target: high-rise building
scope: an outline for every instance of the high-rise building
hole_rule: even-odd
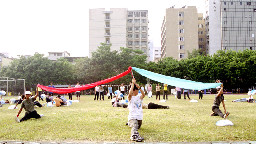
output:
[[[105,10],[103,7],[98,9],[90,9],[89,12],[89,56],[91,56],[92,52],[96,51],[98,47],[102,43],[111,44],[111,50],[120,50],[120,47],[127,47],[133,49],[138,49],[142,50],[146,54],[148,54],[148,10],[135,10],[131,11],[124,8],[112,8],[109,10]]]
[[[209,3],[209,53],[210,55],[214,54],[217,50],[234,50],[236,51],[248,49],[255,50],[256,48],[255,33],[256,35],[256,0],[210,0]]]
[[[198,46],[201,54],[206,54],[206,42],[207,44],[206,31],[205,20],[202,13],[198,13]]]
[[[161,58],[161,47],[154,47],[154,62],[158,62]]]
[[[191,52],[195,49],[198,49],[198,15],[197,10],[195,6],[187,6],[189,7],[177,8],[170,8],[166,9],[166,14],[163,21],[161,31],[162,31],[161,36],[161,58],[168,57],[172,57],[175,59],[180,60],[187,57],[188,55],[188,51]]]

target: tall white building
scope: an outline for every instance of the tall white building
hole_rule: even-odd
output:
[[[89,55],[91,58],[92,52],[96,51],[98,47],[102,43],[111,44],[111,50],[120,50],[120,47],[126,47],[134,49],[138,49],[142,50],[146,54],[148,54],[148,10],[138,10],[130,11],[125,8],[112,8],[109,10],[105,10],[103,7],[98,9],[90,9],[89,12]]]
[[[233,50],[238,51],[247,49],[256,50],[256,42],[255,38],[256,32],[256,0],[209,0],[209,55],[215,54],[217,50]]]

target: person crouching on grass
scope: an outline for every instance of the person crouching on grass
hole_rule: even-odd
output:
[[[15,117],[15,119],[17,122],[21,122],[27,120],[31,118],[37,118],[35,119],[41,118],[42,115],[39,115],[35,109],[34,108],[34,102],[36,99],[38,95],[38,86],[36,90],[36,95],[31,97],[31,93],[30,91],[26,91],[25,94],[25,100],[22,101],[21,107],[17,115],[17,117]],[[22,112],[23,108],[24,108],[26,112],[24,117],[20,120],[19,121],[19,117],[18,119],[20,113]]]
[[[140,87],[136,82],[135,78],[133,78],[132,81],[131,87],[129,91],[128,99],[129,103],[128,101],[129,114],[128,117],[129,125],[131,128],[131,136],[130,138],[132,141],[141,142],[145,139],[139,135],[138,129],[141,127],[142,123],[143,116],[142,107],[142,101],[145,96],[144,90],[140,90]],[[139,89],[141,92],[142,93],[139,93]]]
[[[227,110],[226,109],[224,101],[223,90],[223,84],[221,84],[221,88],[219,89],[218,93],[215,97],[215,98],[212,108],[213,114],[212,112],[211,116],[219,116],[225,119],[227,118],[230,113],[225,111]],[[221,102],[222,102],[225,113],[224,115],[219,108]],[[218,82],[220,82],[219,80]]]

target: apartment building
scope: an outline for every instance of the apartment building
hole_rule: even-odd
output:
[[[189,7],[177,8],[173,8],[173,7],[166,9],[166,14],[162,23],[161,32],[161,58],[168,57],[172,57],[175,59],[180,60],[187,57],[188,56],[188,52],[192,52],[193,49],[198,49],[198,17],[197,8],[194,6],[187,6]]]
[[[49,55],[48,58],[50,60],[56,61],[57,59],[66,57],[70,57],[70,53],[69,53],[66,51],[62,52],[48,52]]]
[[[209,55],[215,54],[217,50],[232,50],[236,51],[248,49],[255,50],[256,48],[255,33],[256,35],[256,0],[209,0]]]
[[[111,44],[111,50],[115,50],[119,51],[121,47],[127,47],[133,49],[138,49],[142,50],[146,54],[148,54],[148,10],[129,10],[125,8],[112,8],[109,10],[105,10],[103,7],[98,9],[90,9],[89,12],[89,57],[91,57],[92,52],[96,51],[98,47],[102,43]]]
[[[201,54],[205,54],[207,53],[206,46],[207,40],[206,31],[205,20],[203,16],[203,13],[198,13],[198,46]]]

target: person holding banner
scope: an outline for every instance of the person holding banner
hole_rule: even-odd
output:
[[[131,136],[130,138],[132,141],[141,142],[145,139],[139,135],[138,129],[141,127],[142,123],[143,116],[142,105],[143,98],[145,97],[145,93],[144,92],[138,84],[136,84],[136,81],[134,77],[132,80],[132,84],[130,90],[129,89],[128,102],[129,113],[128,117],[129,125],[131,128]],[[142,93],[139,93],[139,89],[140,91]]]

